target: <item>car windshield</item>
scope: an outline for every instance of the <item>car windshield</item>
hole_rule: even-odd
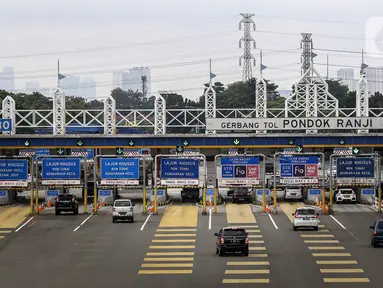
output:
[[[124,207],[131,206],[131,202],[129,201],[118,201],[116,202],[115,203],[115,207]]]
[[[315,215],[315,210],[313,209],[306,209],[304,210],[297,210],[297,214],[300,215]]]
[[[246,236],[246,231],[243,229],[225,229],[223,233],[224,236]]]
[[[383,230],[383,221],[379,221],[377,227],[378,230]]]

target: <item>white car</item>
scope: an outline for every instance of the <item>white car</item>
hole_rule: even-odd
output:
[[[315,209],[306,207],[302,207],[296,209],[295,213],[291,214],[294,216],[293,227],[294,232],[295,230],[296,232],[298,228],[313,228],[316,232],[318,229],[319,221],[318,216],[316,213]]]
[[[336,203],[340,203],[347,202],[356,203],[356,195],[352,188],[343,188],[342,189],[338,189],[340,190],[335,194],[335,199]]]
[[[115,223],[119,220],[130,220],[133,224],[134,220],[134,212],[133,210],[134,204],[132,204],[131,200],[127,199],[118,199],[120,200],[115,200],[113,207],[112,218],[113,216],[113,223]]]
[[[285,200],[302,200],[302,192],[301,187],[286,187],[285,192]]]

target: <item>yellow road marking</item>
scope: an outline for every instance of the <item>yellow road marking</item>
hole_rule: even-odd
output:
[[[262,240],[249,240],[249,243],[252,244],[260,244],[265,242]]]
[[[311,250],[344,250],[346,249],[342,246],[309,246],[311,247],[307,247]]]
[[[341,243],[337,240],[304,240],[305,243]]]
[[[364,270],[362,269],[320,269],[320,272],[323,273],[364,273]]]
[[[222,283],[225,284],[267,284],[271,281],[268,279],[223,279]]]
[[[247,262],[227,262],[227,265],[232,266],[239,266],[256,265],[269,265],[269,262],[267,261],[249,261]]]
[[[154,268],[170,268],[185,267],[189,267],[187,268],[193,267],[193,263],[163,263],[157,264],[159,263],[149,264],[145,263],[141,265],[141,267]]]
[[[341,261],[335,260],[329,260],[325,261],[316,261],[317,264],[322,265],[339,265],[337,264],[341,265],[346,264],[344,265],[351,264],[358,264],[357,261],[353,260],[339,260]]]
[[[319,228],[324,228],[325,226],[321,224],[322,225],[318,225]]]
[[[323,279],[325,283],[368,283],[370,282],[369,278],[325,278]]]
[[[262,238],[262,235],[248,235],[248,238]]]
[[[305,206],[301,203],[296,203],[292,202],[294,203],[279,203],[279,205],[282,210],[293,224],[294,220],[294,216],[292,216],[292,213],[296,213],[295,212],[296,209]]]
[[[324,234],[302,234],[304,235],[299,235],[303,238],[334,238],[334,235],[328,234],[322,235]]]
[[[10,229],[18,227],[29,215],[29,207],[25,206],[11,206],[9,207],[3,207],[0,211],[0,228]]]
[[[192,274],[192,271],[194,270],[139,270],[138,274],[146,275],[155,274]]]
[[[195,232],[198,230],[196,229],[157,229],[157,231],[162,232]],[[194,234],[189,234],[192,235]]]
[[[227,221],[229,225],[233,223],[240,223],[244,224],[249,223],[256,223],[256,220],[252,211],[251,205],[226,204],[226,211]]]
[[[194,256],[195,252],[148,252],[147,251],[146,256]]]
[[[161,246],[156,246],[152,245],[148,248],[151,249],[195,249],[195,245],[177,245]]]
[[[155,234],[154,237],[196,237],[196,234]]]
[[[0,234],[7,234],[13,232],[10,230],[0,230]]]
[[[326,233],[324,232],[328,233],[330,231],[326,229],[320,229],[317,231],[316,232]]]
[[[256,258],[266,258],[269,256],[266,254],[249,254],[248,258],[249,257]]]
[[[241,228],[259,228],[259,226],[257,225],[239,225],[241,224],[237,225]]]
[[[265,269],[261,269],[259,270],[227,270],[226,269],[225,274],[270,274],[270,270]]]
[[[1,239],[5,238],[5,236],[0,236],[0,240]]]
[[[163,258],[144,258],[144,261],[151,262],[155,262],[178,261],[193,261],[194,258],[192,257],[173,257],[175,258],[168,257],[170,258],[167,257]]]
[[[249,247],[249,250],[252,251],[258,251],[262,250],[262,251],[266,250],[266,247]]]
[[[313,253],[311,254],[315,257],[351,257],[351,254],[349,253]]]
[[[198,207],[194,206],[171,206],[167,207],[161,220],[159,227],[196,227],[198,222]]]
[[[246,232],[251,233],[260,233],[260,230],[246,230]]]
[[[193,243],[197,240],[193,239],[171,239],[161,240],[153,239],[152,242],[163,243]]]

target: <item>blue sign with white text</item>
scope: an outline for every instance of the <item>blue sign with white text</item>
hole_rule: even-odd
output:
[[[221,158],[221,165],[250,165],[254,164],[256,165],[260,164],[260,158],[258,157],[223,157],[225,158]]]
[[[34,154],[34,160],[36,160],[37,156],[46,156],[50,155],[50,149],[42,148],[38,148],[40,149],[35,149]]]
[[[135,158],[101,158],[101,179],[139,179],[139,159]]]
[[[59,190],[48,190],[47,192],[47,196],[54,197],[58,197],[59,193]]]
[[[222,178],[234,178],[234,166],[222,166]]]
[[[112,190],[99,190],[99,196],[111,196],[112,194]]]
[[[280,163],[283,164],[318,164],[319,162],[319,157],[317,156],[293,156],[283,155],[281,156],[280,157]]]
[[[263,189],[257,189],[257,195],[263,195]],[[270,193],[270,190],[269,189],[265,189],[266,196],[267,195],[271,194]]]
[[[161,178],[170,179],[199,179],[199,159],[189,159],[167,158],[161,158]]]
[[[336,174],[337,178],[375,178],[375,163],[374,158],[360,157],[356,158],[346,157],[337,158],[337,172]]]
[[[214,189],[206,189],[206,195],[213,196],[214,194]]]
[[[321,195],[322,192],[321,189],[309,189],[309,194],[312,195]]]
[[[165,190],[163,189],[157,189],[157,196],[164,196],[165,192]],[[154,188],[152,191],[152,196],[154,196]]]
[[[73,179],[81,179],[81,164],[80,159],[76,158],[42,158],[42,179],[47,180],[52,179],[50,180]]]
[[[0,190],[0,197],[4,197],[8,196],[8,191],[6,190]]]
[[[24,181],[28,180],[28,160],[6,159],[0,159],[0,180],[5,181],[20,181],[24,180]]]
[[[362,194],[367,195],[375,195],[376,192],[375,189],[361,189]]]
[[[12,120],[10,119],[0,119],[0,132],[8,132],[12,131]]]

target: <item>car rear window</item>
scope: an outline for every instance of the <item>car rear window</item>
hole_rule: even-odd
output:
[[[74,195],[70,194],[65,194],[67,195],[59,195],[58,198],[59,198],[62,199],[60,198],[66,199],[70,199],[74,198]]]
[[[245,229],[226,229],[223,231],[223,235],[226,236],[246,236],[246,232]]]
[[[299,210],[297,211],[298,215],[315,215],[315,210],[313,209],[306,209],[304,210]]]
[[[353,192],[353,190],[341,190],[339,191],[343,194],[352,194]]]
[[[115,203],[115,207],[124,207],[131,206],[131,202],[129,201],[118,201],[116,202]]]
[[[383,230],[383,221],[379,221],[381,222],[378,222],[377,229],[379,230]]]

